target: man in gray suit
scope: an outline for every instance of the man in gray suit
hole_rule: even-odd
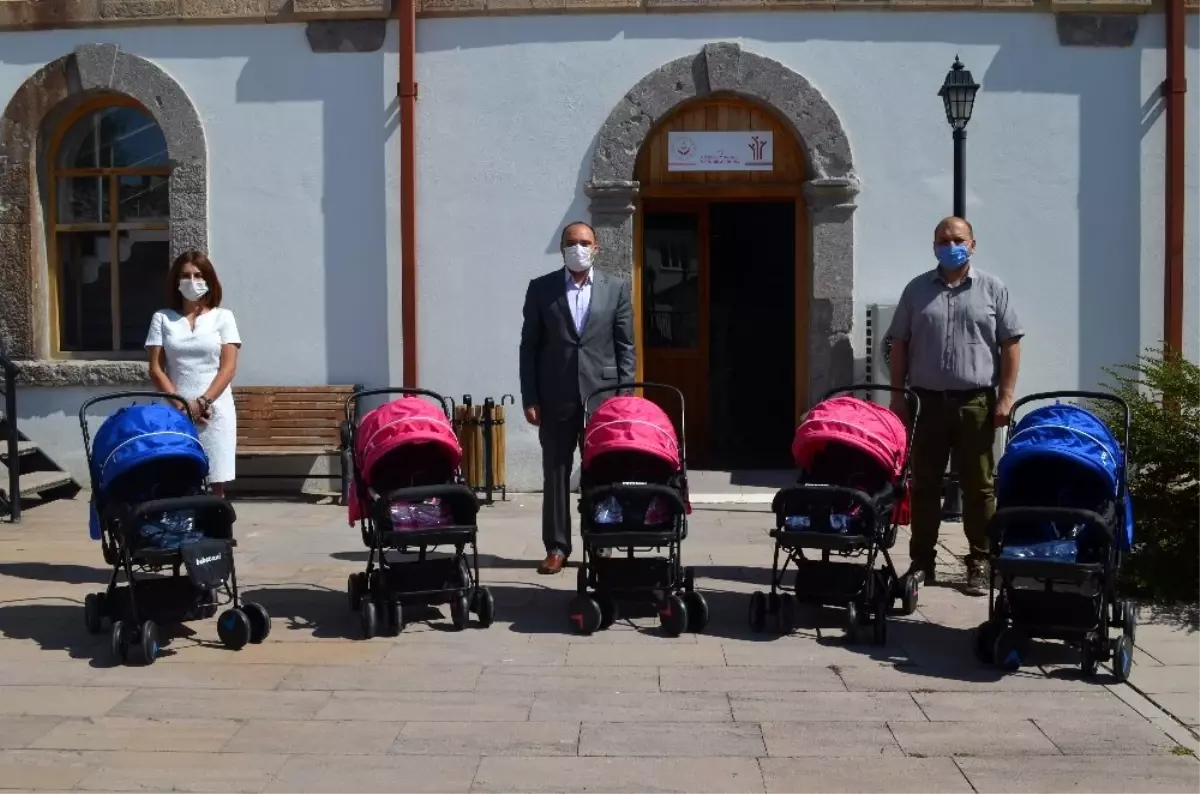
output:
[[[599,250],[593,228],[585,222],[572,222],[563,229],[560,242],[565,267],[530,281],[525,297],[520,346],[520,383],[525,419],[539,429],[544,475],[543,539],[547,555],[538,572],[548,574],[561,572],[571,552],[570,478],[575,450],[582,441],[584,402],[596,389],[635,380],[635,353],[632,305],[628,283],[591,267]]]

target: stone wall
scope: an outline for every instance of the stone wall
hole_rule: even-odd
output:
[[[155,24],[278,23],[309,21],[385,19],[393,16],[393,0],[0,0],[0,31]],[[1166,0],[418,0],[418,15],[425,17],[572,13],[686,12],[875,10],[920,11],[1040,11],[1060,13],[1143,13],[1162,9]],[[1200,11],[1200,0],[1181,0],[1190,12]]]

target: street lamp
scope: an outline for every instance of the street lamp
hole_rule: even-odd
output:
[[[980,87],[956,55],[955,60],[937,96],[942,97],[947,121],[951,125],[954,147],[953,215],[965,218],[965,157],[966,127],[972,115],[975,98]]]
[[[966,136],[965,129],[972,115],[976,95],[980,87],[956,55],[954,62],[937,94],[942,98],[947,121],[952,128],[953,146],[953,216],[966,218],[965,150]],[[962,506],[961,491],[954,461],[951,455],[950,473],[945,482],[945,498],[942,510],[942,521],[962,521]]]

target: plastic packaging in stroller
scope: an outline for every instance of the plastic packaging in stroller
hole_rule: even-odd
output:
[[[398,500],[390,503],[390,514],[393,531],[410,531],[450,525],[454,524],[454,517],[449,505],[441,500],[435,498],[419,503],[414,503]]]
[[[625,518],[623,506],[616,496],[610,496],[595,505],[593,518],[596,524],[608,526],[618,525],[624,522]],[[670,509],[664,500],[658,496],[653,496],[646,507],[643,519],[640,523],[646,527],[660,527],[670,523],[672,516]],[[641,483],[624,483],[628,484],[643,484]],[[632,506],[635,511],[637,506]]]
[[[830,514],[827,526],[822,522],[817,522],[816,527],[810,517],[806,515],[792,515],[785,518],[785,528],[792,530],[825,532],[844,535],[849,533],[853,527],[855,519],[855,515],[840,513]]]
[[[196,529],[196,515],[194,510],[176,510],[160,514],[142,524],[140,531],[140,546],[162,549],[178,549],[185,541],[205,538],[204,533]]]

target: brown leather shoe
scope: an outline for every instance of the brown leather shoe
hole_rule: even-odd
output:
[[[546,558],[538,569],[539,574],[556,574],[560,573],[565,565],[565,558],[561,553],[555,552],[551,552]]]

